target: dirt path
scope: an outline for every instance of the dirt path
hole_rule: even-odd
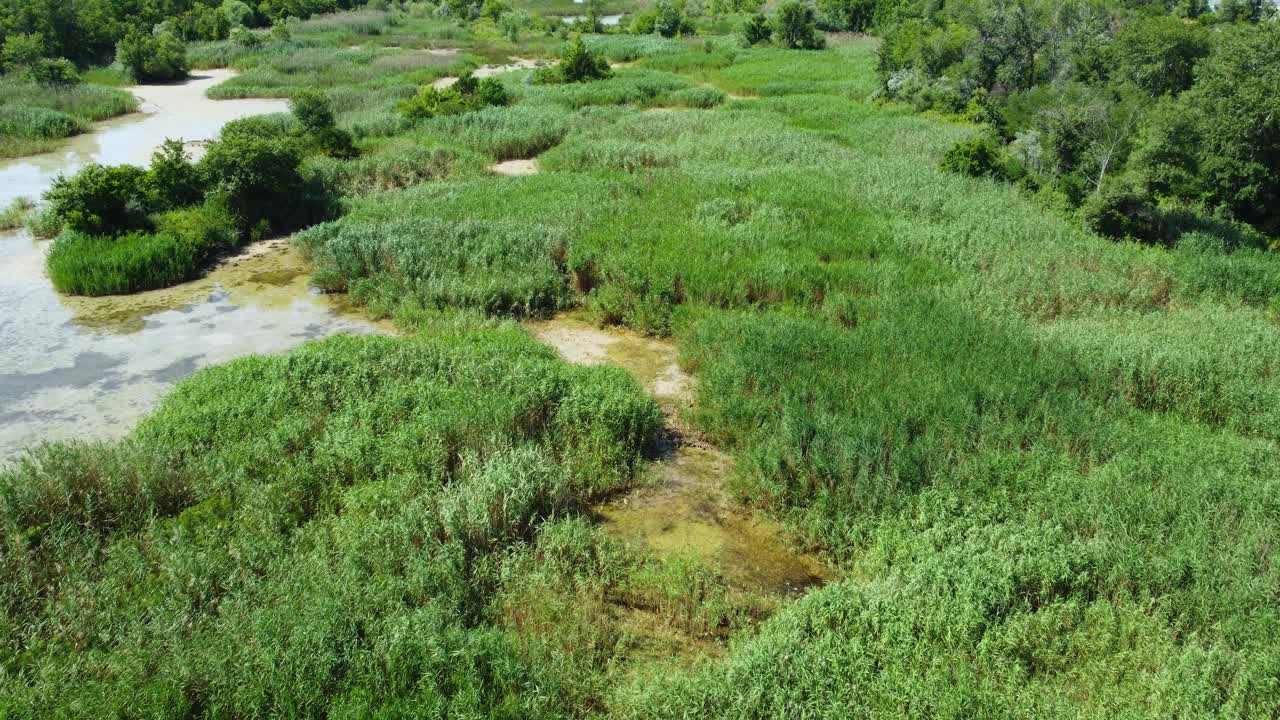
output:
[[[613,329],[601,329],[571,314],[548,321],[528,324],[529,331],[556,349],[569,362],[587,365],[610,363],[619,365],[638,379],[660,404],[667,419],[665,452],[657,463],[655,481],[596,508],[610,530],[629,539],[642,542],[661,557],[676,551],[691,552],[717,565],[733,588],[775,596],[794,596],[829,579],[826,570],[815,558],[794,552],[783,540],[781,527],[733,502],[722,486],[733,470],[733,460],[686,425],[682,418],[691,405],[694,379],[679,368],[674,343]]]

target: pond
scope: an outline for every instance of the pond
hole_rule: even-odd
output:
[[[306,262],[281,239],[255,244],[242,255],[225,261],[202,279],[170,289],[120,297],[78,298],[57,295],[43,272],[48,243],[19,232],[0,232],[0,463],[41,440],[114,438],[125,434],[178,380],[203,367],[249,354],[284,351],[309,339],[335,334],[379,332],[383,329],[342,310],[336,301],[308,290]],[[146,164],[155,148],[169,136],[193,142],[212,140],[227,122],[241,117],[287,110],[284,100],[209,100],[204,92],[233,75],[228,71],[199,71],[186,83],[131,88],[141,101],[141,112],[96,125],[91,133],[73,138],[55,152],[0,162],[0,206],[18,197],[38,198],[59,174],[72,173],[90,162]]]

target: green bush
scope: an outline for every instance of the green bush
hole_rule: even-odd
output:
[[[78,85],[81,81],[79,74],[74,64],[64,58],[56,59],[41,59],[29,67],[28,73],[33,82],[44,88],[63,89]]]
[[[134,80],[145,83],[154,82],[167,82],[185,78],[188,74],[190,66],[187,60],[185,44],[177,37],[169,33],[154,35],[148,34],[135,29],[121,39],[117,47],[117,60],[129,73]]]
[[[1100,235],[1115,239],[1134,239],[1149,242],[1163,242],[1167,240],[1163,213],[1143,189],[1122,180],[1112,182],[1101,191],[1093,194],[1086,200],[1081,209],[1082,214],[1089,228]]]
[[[452,86],[444,88],[429,86],[421,88],[416,96],[400,103],[399,110],[404,117],[411,122],[418,122],[434,117],[440,117],[476,111],[486,107],[507,105],[510,99],[504,87],[494,77],[478,81],[468,72],[460,76]]]
[[[290,110],[301,126],[302,135],[309,144],[328,156],[341,159],[351,159],[358,155],[351,134],[344,130],[337,128],[331,102],[323,93],[313,90],[304,90],[295,93],[290,99]]]
[[[289,137],[259,137],[243,132],[232,132],[210,145],[206,154],[199,164],[199,170],[210,182],[209,195],[231,212],[242,235],[258,239],[270,233],[288,232],[321,219],[331,212],[328,199],[323,192],[307,183],[299,172],[303,156],[296,139]]]
[[[960,141],[947,150],[940,164],[942,170],[972,177],[986,177],[1007,182],[1010,178],[1000,146],[988,137],[981,135],[970,139]]]
[[[672,0],[658,0],[655,9],[654,32],[663,37],[669,38],[691,34],[695,31],[692,24],[685,16],[681,6],[677,6]]]
[[[586,46],[580,35],[566,46],[562,52],[559,64],[537,69],[533,76],[534,83],[545,84],[579,83],[611,78],[613,74],[608,62],[604,57],[595,53]]]
[[[206,180],[188,157],[184,146],[180,140],[166,139],[153,155],[144,180],[148,212],[161,212],[197,204],[202,200],[207,186]]]
[[[146,226],[147,204],[145,181],[148,172],[139,167],[126,165],[110,167],[90,163],[70,178],[59,176],[44,196],[54,216],[74,231],[91,235],[110,236]]]

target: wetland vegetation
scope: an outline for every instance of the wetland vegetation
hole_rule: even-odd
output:
[[[1280,258],[1275,257],[1275,64],[1244,75],[1280,43],[1266,3],[1199,3],[832,0],[816,4],[477,2],[369,3],[366,7],[188,45],[191,66],[237,69],[211,96],[293,98],[293,113],[234,122],[195,164],[172,149],[145,169],[96,168],[61,183],[48,202],[67,230],[51,247],[49,271],[113,293],[169,284],[198,271],[211,255],[192,255],[288,231],[314,265],[313,283],[397,324],[405,337],[335,338],[204,370],[187,379],[123,441],[42,444],[0,470],[0,717],[1024,717],[1268,718],[1280,711],[1279,465]],[[1216,103],[1263,113],[1220,120],[1203,109]],[[1173,148],[1178,122],[1212,142]],[[1085,95],[1098,115],[1080,119],[1065,106]],[[519,159],[537,170],[513,177],[492,168]],[[603,11],[630,13],[615,29],[593,24]],[[754,580],[752,558],[786,583]]]

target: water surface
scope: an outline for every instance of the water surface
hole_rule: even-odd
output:
[[[307,290],[308,264],[281,240],[260,243],[220,265],[202,279],[166,290],[106,298],[78,298],[57,295],[43,272],[47,244],[21,231],[0,234],[0,462],[40,440],[113,438],[123,435],[180,379],[201,368],[249,354],[284,351],[309,339],[345,332],[365,333],[379,330],[365,320],[340,313],[336,304]],[[74,138],[55,152],[0,163],[0,203],[19,196],[38,198],[59,173],[72,173],[89,162],[144,164],[166,136],[193,142],[212,139],[226,122],[241,117],[287,109],[283,100],[211,101],[204,91],[232,74],[227,71],[201,71],[188,83],[132,88],[142,101],[141,112],[94,126],[96,131]]]

